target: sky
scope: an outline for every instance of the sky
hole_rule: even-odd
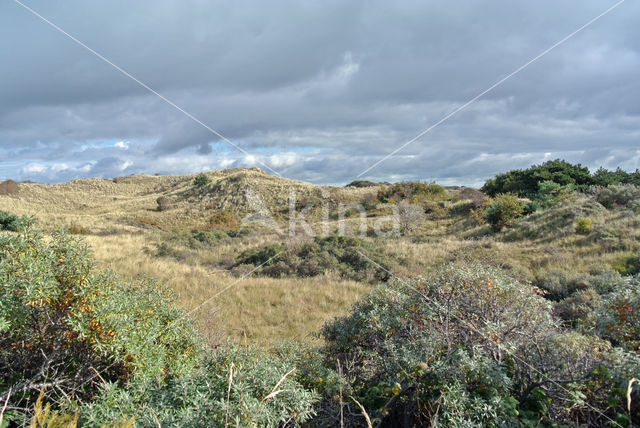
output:
[[[640,163],[640,1],[626,1],[393,155],[388,155],[615,4],[612,0],[559,0],[356,1],[311,1],[111,0],[107,2],[19,0],[68,35],[62,33],[14,0],[0,2],[0,179],[60,182],[80,177],[113,177],[139,173],[181,174],[221,168],[256,166],[270,173],[322,184],[344,184],[356,179],[379,181],[435,180],[444,184],[478,185],[496,173],[559,158],[589,166],[636,170]]]

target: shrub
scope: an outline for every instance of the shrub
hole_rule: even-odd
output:
[[[349,209],[345,210],[343,214],[344,218],[349,218],[354,216],[355,214],[355,210],[352,208],[347,208]]]
[[[597,293],[602,294],[608,293],[624,282],[623,277],[611,270],[594,271],[587,273],[572,272],[568,270],[554,269],[537,275],[532,283],[546,292],[546,297],[552,300],[558,301],[566,298],[578,291],[589,289],[594,289]]]
[[[178,261],[183,262],[191,261],[195,260],[197,256],[196,252],[191,250],[182,248],[178,248],[170,243],[162,242],[158,244],[155,255],[158,257],[167,257],[172,258]]]
[[[219,228],[234,229],[238,227],[238,220],[236,216],[232,212],[225,210],[221,210],[213,214],[209,221],[208,226],[212,228]]]
[[[636,277],[629,280],[627,283],[620,286],[613,292],[605,296],[604,303],[599,314],[599,331],[602,336],[610,340],[613,344],[621,346],[629,350],[638,351],[640,348],[640,279]]]
[[[538,165],[534,165],[524,170],[518,169],[499,174],[485,183],[482,190],[490,196],[494,196],[501,193],[512,193],[535,200],[541,182],[549,181],[566,188],[583,188],[594,185],[601,186],[624,184],[633,184],[640,187],[640,170],[630,173],[624,171],[619,168],[615,171],[609,171],[603,168],[590,175],[589,169],[579,164],[574,165],[558,159]]]
[[[309,421],[313,414],[313,403],[317,399],[312,390],[305,388],[297,379],[295,360],[289,356],[266,351],[255,347],[242,347],[229,343],[216,349],[190,374],[165,381],[142,384],[125,390],[107,384],[96,402],[85,409],[84,422],[92,426],[99,426],[117,419],[121,413],[137,414],[136,422],[143,426],[187,426],[191,427],[208,426],[294,426]]]
[[[194,241],[205,246],[210,246],[216,243],[228,241],[230,236],[227,232],[220,230],[212,229],[214,230],[192,230],[189,236],[188,242],[193,249],[199,246],[195,245]]]
[[[333,235],[323,238],[315,238],[313,242],[306,243],[297,249],[287,250],[283,244],[273,244],[257,249],[248,250],[240,254],[236,261],[235,270],[243,266],[262,267],[255,271],[261,274],[274,277],[293,275],[304,277],[316,276],[330,272],[334,272],[345,278],[356,280],[387,280],[389,276],[385,269],[380,268],[371,263],[370,258],[378,260],[385,260],[384,256],[376,254],[375,250],[361,240],[353,237]]]
[[[424,209],[420,205],[416,204],[410,204],[404,200],[397,204],[398,209],[397,218],[401,231],[404,233],[410,232],[416,228],[420,222],[420,221],[424,219],[425,215]]]
[[[607,208],[613,208],[616,206],[623,206],[633,208],[640,206],[640,189],[634,185],[628,184],[621,184],[617,185],[611,185],[599,191],[596,196],[597,201]]]
[[[170,208],[171,203],[170,199],[164,196],[160,196],[162,197],[157,198],[156,202],[157,204],[157,210],[160,211],[165,211]]]
[[[562,160],[558,160],[549,161],[539,165],[534,165],[525,170],[512,170],[505,173],[499,174],[485,183],[481,190],[490,196],[494,196],[505,193],[513,193],[519,196],[534,199],[540,190],[540,184],[544,182],[549,181],[561,186],[581,186],[593,184],[593,180],[588,169],[579,164],[574,165]]]
[[[607,225],[596,225],[590,234],[587,238],[588,242],[594,242],[598,244],[606,251],[614,251],[627,250],[634,246],[632,241],[625,232],[624,230]]]
[[[630,256],[626,261],[626,270],[625,268],[624,274],[629,275],[636,275],[640,274],[640,253]]]
[[[550,180],[546,180],[538,183],[538,191],[535,195],[535,206],[529,207],[529,210],[535,210],[539,208],[545,208],[554,205],[559,201],[561,197],[565,197],[575,190],[575,186],[571,184],[562,185]]]
[[[2,389],[12,388],[11,407],[29,409],[37,394],[32,388],[45,381],[56,386],[46,391],[47,400],[59,404],[67,402],[65,397],[70,394],[83,400],[95,393],[98,379],[121,383],[131,379],[184,373],[191,367],[200,350],[200,340],[185,316],[171,302],[171,296],[167,289],[145,277],[128,283],[121,282],[115,274],[96,272],[87,247],[64,232],[56,232],[49,242],[36,231],[30,229],[27,234],[0,236],[0,280],[3,285],[0,291],[0,376]]]
[[[204,173],[199,173],[194,179],[193,183],[196,187],[201,188],[205,187],[210,181],[209,177]]]
[[[373,182],[365,180],[355,180],[344,186],[347,187],[353,187],[357,188],[370,187],[378,186],[378,183]]]
[[[237,265],[250,264],[256,266],[269,266],[277,262],[276,257],[286,251],[286,247],[281,244],[272,244],[258,249],[251,249],[243,251],[237,258]]]
[[[598,320],[598,313],[602,304],[602,298],[594,288],[587,288],[576,292],[558,303],[556,307],[556,314],[569,325],[580,330],[585,332],[592,331],[595,327]]]
[[[447,190],[442,186],[438,185],[434,182],[414,182],[408,181],[393,184],[387,187],[381,188],[378,192],[378,198],[381,202],[388,203],[395,203],[406,199],[412,203],[420,203],[426,201],[435,201],[443,199],[447,196]]]
[[[594,184],[600,186],[606,186],[614,184],[633,184],[640,187],[640,172],[637,168],[635,172],[629,173],[619,168],[614,171],[610,171],[600,167],[593,175]]]
[[[360,202],[363,207],[364,207],[365,211],[369,211],[373,210],[377,208],[379,203],[378,199],[375,193],[368,193],[363,196],[361,201]]]
[[[0,211],[0,230],[17,231],[20,225],[20,218],[16,215],[4,211]]]
[[[19,185],[18,183],[14,181],[9,179],[0,183],[0,195],[13,195],[18,193],[19,191]]]
[[[575,220],[575,223],[576,233],[584,235],[588,235],[591,231],[592,220],[588,218],[580,217]]]
[[[599,390],[592,373],[603,361],[596,350],[606,346],[597,339],[574,333],[564,333],[556,326],[550,313],[550,305],[531,288],[507,276],[498,269],[467,263],[451,263],[443,266],[426,277],[394,281],[377,288],[355,305],[351,314],[325,325],[321,331],[326,344],[323,350],[327,361],[339,360],[349,382],[347,389],[364,406],[374,422],[386,426],[429,426],[437,423],[446,426],[502,426],[539,425],[542,420],[578,424],[582,421],[605,421],[592,407],[609,408],[591,393]],[[362,416],[352,408],[346,413],[350,427],[363,424]],[[569,387],[557,384],[568,378],[577,380]],[[334,399],[333,416],[340,414],[340,404]],[[576,394],[581,394],[582,402],[571,399]],[[566,399],[571,401],[572,407],[563,406]]]
[[[515,195],[509,194],[501,194],[492,199],[485,207],[485,219],[491,226],[494,231],[500,231],[505,227],[511,225],[518,218],[522,215],[524,209],[523,204]]]
[[[4,211],[0,211],[0,231],[4,230],[11,231],[19,231],[20,229],[27,228],[35,224],[35,218],[26,216],[18,217],[17,215]]]

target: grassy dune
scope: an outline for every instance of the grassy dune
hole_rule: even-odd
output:
[[[309,278],[286,277],[277,279],[253,275],[243,278],[220,266],[221,260],[232,260],[245,250],[279,242],[295,247],[312,238],[298,236],[293,240],[267,229],[251,228],[247,234],[200,248],[190,248],[177,238],[193,229],[204,227],[212,214],[229,208],[240,218],[256,209],[247,195],[247,189],[257,196],[286,234],[290,190],[295,190],[297,210],[313,203],[306,217],[316,232],[338,230],[337,204],[357,202],[376,193],[377,187],[359,188],[320,186],[271,176],[256,169],[237,169],[207,172],[212,182],[203,190],[194,189],[192,176],[134,176],[112,179],[81,179],[61,184],[21,183],[18,194],[0,196],[0,209],[23,215],[34,215],[45,229],[62,223],[85,237],[101,268],[112,269],[124,276],[150,275],[167,284],[178,294],[180,304],[189,311],[193,310],[202,330],[213,344],[228,336],[262,344],[284,339],[316,340],[312,334],[327,320],[346,312],[353,303],[371,287],[370,283],[347,280],[332,272]],[[574,195],[569,200],[525,218],[503,232],[489,235],[487,226],[474,224],[468,211],[459,212],[454,208],[461,203],[457,189],[449,189],[447,197],[410,233],[391,239],[368,236],[363,240],[389,257],[396,276],[417,276],[443,261],[455,259],[477,260],[507,268],[520,279],[531,282],[554,271],[585,273],[604,268],[610,269],[638,250],[640,239],[640,217],[631,211],[594,209],[588,197]],[[587,236],[575,233],[574,218],[587,215],[593,222],[591,235]],[[158,256],[158,248],[165,242],[181,256]],[[357,235],[360,220],[357,215],[347,220],[347,230]],[[156,199],[161,196],[171,199],[170,209],[157,211]],[[370,213],[366,220],[369,231],[386,213]],[[320,222],[323,205],[330,209],[330,220],[326,225]]]

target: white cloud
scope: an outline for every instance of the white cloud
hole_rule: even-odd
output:
[[[44,172],[47,168],[45,165],[37,163],[28,163],[23,169],[22,167],[22,172],[26,174],[31,174],[35,173],[36,174]]]

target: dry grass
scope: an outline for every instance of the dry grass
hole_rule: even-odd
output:
[[[189,311],[195,310],[194,316],[211,342],[216,342],[226,335],[258,343],[264,343],[286,339],[302,339],[313,340],[312,334],[327,320],[345,313],[352,304],[369,289],[371,285],[350,281],[335,280],[329,277],[276,279],[250,276],[242,279],[201,264],[191,264],[164,257],[160,258],[153,255],[152,243],[156,237],[150,232],[137,234],[123,234],[107,236],[87,236],[86,240],[92,248],[101,268],[112,269],[125,277],[143,274],[149,275],[168,285],[178,293],[180,304]],[[231,246],[210,250],[223,255],[230,251]]]
[[[336,316],[345,315],[352,304],[369,289],[369,285],[353,281],[340,281],[325,277],[302,278],[279,278],[249,277],[238,282],[230,289],[206,305],[203,309],[210,305],[214,307],[219,318],[224,321],[227,334],[233,337],[244,338],[252,342],[263,343],[285,339],[308,340],[316,340],[312,333],[316,333],[324,322]]]

